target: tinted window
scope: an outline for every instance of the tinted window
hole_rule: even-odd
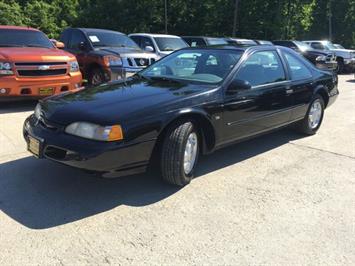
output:
[[[298,80],[307,79],[312,77],[312,73],[311,72],[302,61],[295,56],[289,53],[285,52],[285,56],[290,68],[292,80]]]
[[[141,37],[141,48],[144,49],[148,46],[151,46],[154,50],[155,52],[155,48],[154,45],[152,41],[149,37]]]
[[[141,45],[141,37],[139,36],[130,36],[130,37],[136,44],[142,48],[143,48]]]
[[[228,42],[221,38],[207,38],[207,41],[209,45],[227,45],[228,43]]]
[[[70,32],[71,31],[67,30],[63,32],[60,37],[60,41],[64,43],[67,48],[68,44],[70,37]]]
[[[325,49],[323,45],[320,43],[313,43],[312,42],[311,47],[318,50],[324,50]]]
[[[50,41],[47,36],[43,33],[38,31],[28,30],[22,30],[4,29],[0,29],[0,46],[3,47],[35,47],[54,48],[53,44]]]
[[[94,47],[126,47],[130,48],[139,49],[138,45],[131,39],[127,36],[123,34],[115,32],[103,31],[93,31],[86,33],[87,36],[90,41]]]
[[[81,43],[85,43],[86,41],[85,36],[79,31],[72,31],[71,38],[69,43],[68,48],[74,50],[79,50],[80,44]]]
[[[160,77],[190,81],[215,84],[220,83],[230,72],[242,55],[242,51],[222,50],[182,50],[165,57],[141,72],[145,76],[149,78]]]
[[[184,48],[188,46],[183,40],[179,38],[165,37],[154,37],[155,40],[161,52],[162,51],[173,51],[178,50]]]
[[[249,82],[252,86],[256,86],[271,83],[282,81],[286,79],[285,72],[281,61],[276,51],[263,51],[261,52],[257,52],[251,55],[244,63],[236,75],[236,79],[245,80]]]

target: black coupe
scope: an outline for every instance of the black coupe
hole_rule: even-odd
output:
[[[105,177],[126,175],[144,171],[153,157],[158,157],[162,178],[170,183],[181,186],[188,184],[191,180],[200,154],[206,154],[224,146],[292,123],[305,134],[315,134],[321,125],[325,108],[334,102],[338,94],[336,74],[318,69],[291,49],[275,46],[257,46],[246,48],[226,47],[188,48],[172,53],[129,79],[48,98],[38,104],[33,115],[27,118],[24,124],[24,137],[31,152],[39,158],[45,158],[72,166],[100,173]]]

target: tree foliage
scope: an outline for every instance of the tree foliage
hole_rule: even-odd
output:
[[[160,33],[164,31],[164,0],[28,0],[0,0],[0,24],[7,25],[27,25],[41,29],[51,37],[57,37],[65,27],[92,27],[112,29],[127,33],[136,32],[155,32]],[[332,15],[332,24],[333,40],[348,46],[355,46],[355,0],[240,0],[238,9],[237,36],[246,38],[261,39],[329,39],[329,16]],[[170,34],[189,35],[232,36],[235,0],[168,0],[168,29]]]

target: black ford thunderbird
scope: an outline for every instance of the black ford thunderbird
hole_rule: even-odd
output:
[[[208,48],[188,48],[172,53],[129,79],[48,98],[38,104],[33,115],[27,118],[24,124],[23,132],[29,151],[39,158],[45,158],[72,166],[100,173],[107,177],[132,174],[144,171],[150,162],[153,154],[158,155],[161,175],[166,182],[181,186],[188,184],[192,179],[199,155],[210,153],[223,146],[291,124],[305,134],[315,134],[321,125],[325,108],[332,104],[338,95],[337,76],[333,73],[317,69],[305,59],[290,49],[276,46],[258,46],[242,48],[224,46]]]

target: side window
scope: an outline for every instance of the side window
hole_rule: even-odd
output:
[[[281,61],[279,56],[276,51],[263,51],[261,52],[257,52],[251,55],[244,63],[239,70],[236,76],[236,79],[248,81],[252,86],[262,85],[286,80],[285,72]]]
[[[307,79],[312,77],[312,73],[311,72],[303,62],[295,56],[286,52],[285,51],[285,56],[290,68],[291,74],[291,78],[294,80],[298,80]]]
[[[315,42],[311,44],[311,47],[318,50],[324,50],[324,46],[320,43],[319,42]]]
[[[142,37],[141,40],[141,48],[144,49],[148,46],[151,46],[154,50],[155,52],[155,48],[151,39],[147,37]]]
[[[86,40],[82,32],[78,31],[73,31],[71,35],[71,39],[69,44],[68,47],[69,49],[76,50],[74,51],[80,50],[79,47],[80,43],[83,42],[84,42],[85,44]]]
[[[67,30],[63,32],[60,37],[60,41],[64,43],[66,48],[68,45],[70,34],[71,32],[68,30]]]
[[[141,42],[141,37],[139,36],[132,36],[130,37],[139,47],[143,48],[145,47],[142,47]]]

